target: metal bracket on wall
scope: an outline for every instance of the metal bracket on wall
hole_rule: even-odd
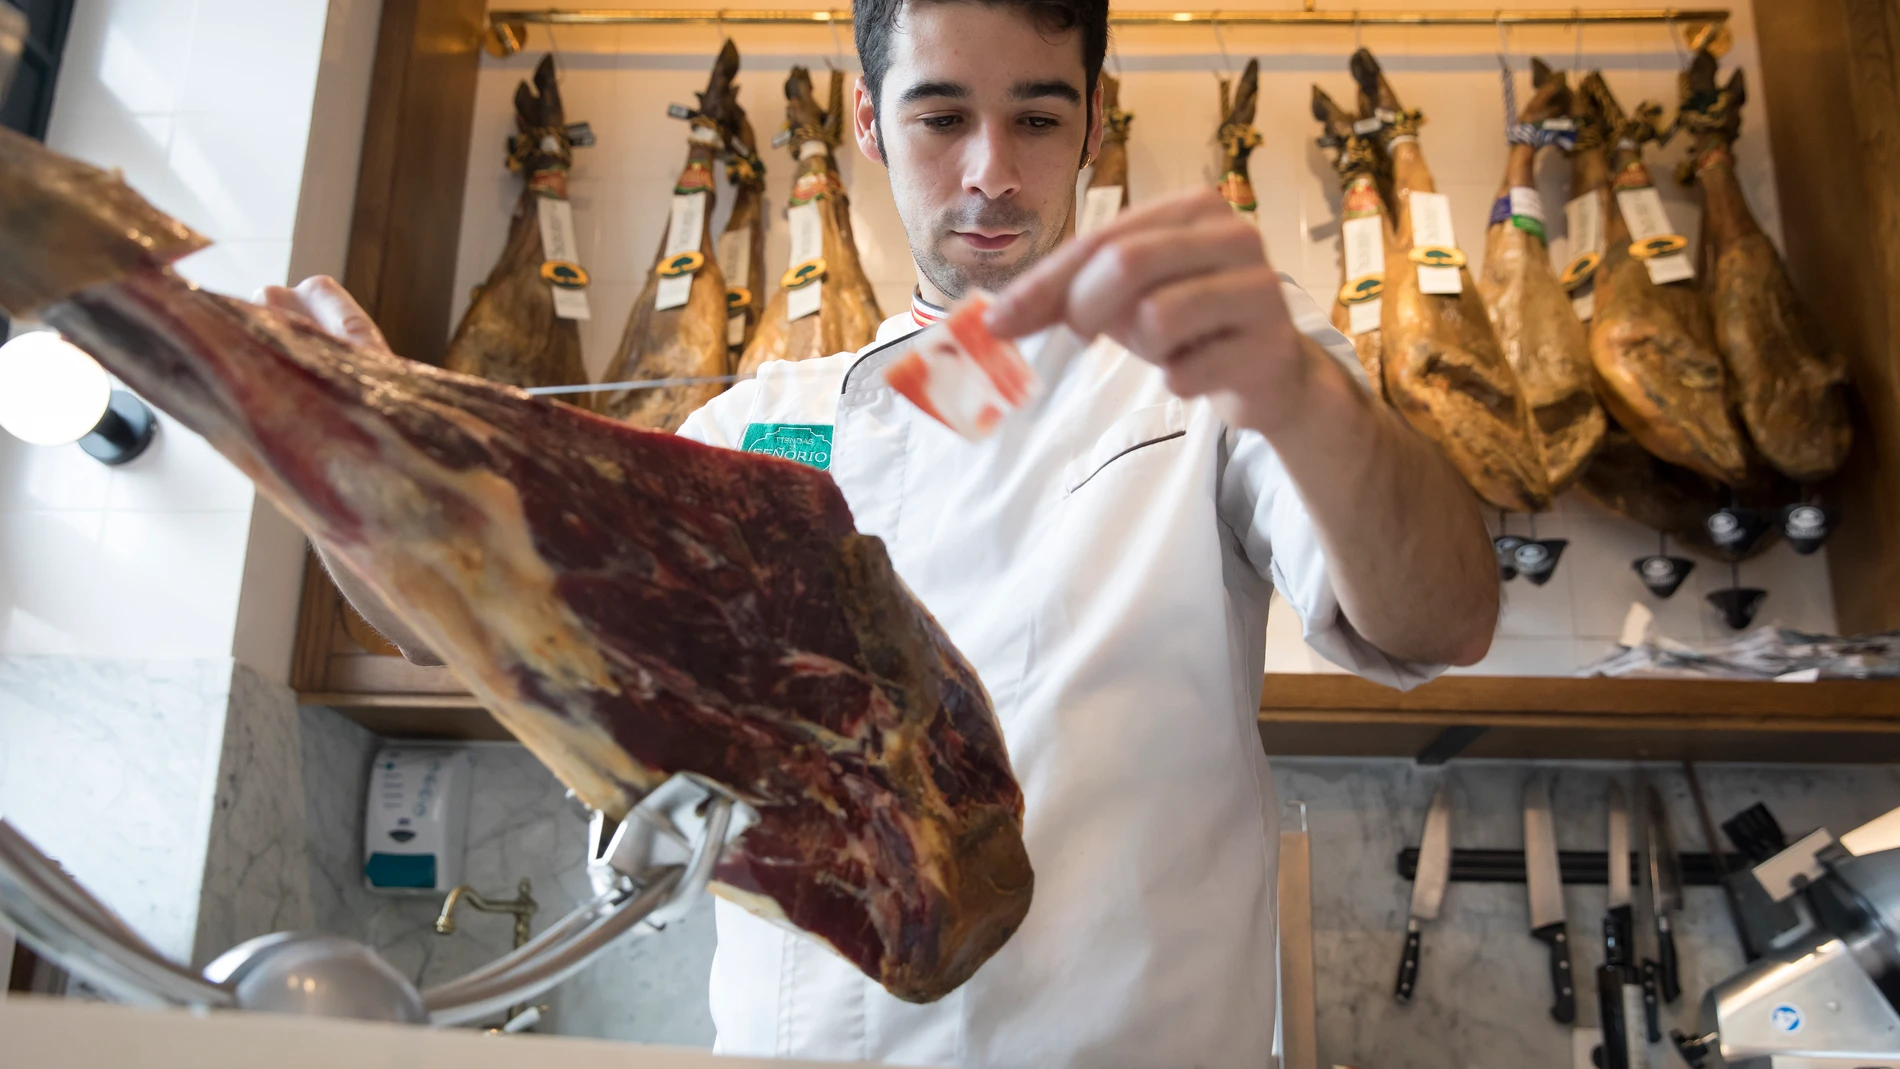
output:
[[[1451,852],[1450,880],[1460,882],[1526,883],[1524,853],[1520,850],[1456,849]],[[1559,851],[1559,865],[1563,884],[1608,885],[1608,854],[1604,851]],[[1683,884],[1689,886],[1720,886],[1715,859],[1709,853],[1682,853],[1680,857]],[[1401,877],[1409,881],[1415,879],[1418,854],[1417,847],[1406,847],[1397,855],[1397,868]],[[1737,871],[1749,864],[1740,854],[1725,854],[1729,871]],[[1646,867],[1639,855],[1632,853],[1631,872],[1645,872]]]

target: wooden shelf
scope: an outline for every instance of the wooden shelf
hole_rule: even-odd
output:
[[[1900,681],[1831,681],[1801,684],[1711,681],[1452,676],[1404,694],[1346,675],[1274,675],[1266,676],[1258,728],[1268,753],[1277,756],[1419,756],[1457,743],[1456,755],[1469,758],[1709,760],[1846,763],[1900,762]],[[465,693],[304,691],[300,702],[333,707],[380,735],[409,738],[508,739],[508,733]],[[444,669],[410,669],[435,675],[446,684],[454,680]]]
[[[1273,755],[1416,756],[1460,735],[1469,736],[1455,752],[1464,757],[1596,759],[1685,759],[1800,762],[1884,763],[1900,760],[1900,681],[1825,681],[1806,684],[1693,680],[1448,676],[1403,694],[1347,675],[1273,675],[1266,676],[1259,721],[1263,743]]]

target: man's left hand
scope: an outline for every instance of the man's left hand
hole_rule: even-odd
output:
[[[1164,371],[1169,389],[1184,399],[1207,395],[1224,422],[1270,436],[1300,413],[1316,370],[1331,362],[1295,328],[1283,297],[1280,277],[1268,261],[1258,229],[1213,190],[1205,190],[1167,197],[1119,214],[1110,224],[1066,244],[998,294],[985,322],[1000,337],[1022,337],[1059,322],[1086,338],[1105,334]]]

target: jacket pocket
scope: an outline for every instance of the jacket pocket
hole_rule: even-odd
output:
[[[1110,466],[1142,450],[1185,436],[1187,422],[1184,402],[1172,398],[1166,403],[1137,409],[1121,417],[1109,426],[1085,454],[1074,459],[1064,468],[1062,481],[1065,496],[1074,493]]]

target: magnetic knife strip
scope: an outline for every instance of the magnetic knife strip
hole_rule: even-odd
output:
[[[1459,882],[1526,883],[1524,852],[1517,850],[1455,849],[1451,851],[1449,880]],[[1604,851],[1559,851],[1559,865],[1563,884],[1608,885],[1608,853]],[[1712,855],[1705,853],[1683,853],[1679,855],[1684,886],[1720,886]],[[1400,850],[1397,861],[1399,873],[1408,882],[1416,877],[1418,850],[1415,846]],[[1743,871],[1753,864],[1737,852],[1724,855],[1729,872]],[[1647,871],[1641,856],[1632,851],[1631,868],[1634,882],[1641,883],[1640,876]]]

